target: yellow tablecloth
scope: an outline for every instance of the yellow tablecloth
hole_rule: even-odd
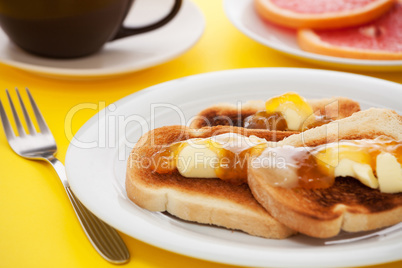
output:
[[[214,71],[239,68],[260,67],[291,67],[322,68],[321,66],[308,64],[281,54],[259,44],[240,33],[229,21],[224,13],[221,1],[207,0],[194,0],[205,15],[206,23],[205,33],[197,44],[190,50],[181,56],[167,63],[142,71],[104,80],[82,81],[66,81],[42,77],[2,65],[0,65],[0,89],[30,88],[56,139],[59,147],[58,156],[63,163],[69,142],[64,129],[65,119],[70,109],[82,103],[98,104],[101,100],[109,104],[129,94],[159,83],[185,76]],[[0,133],[0,267],[115,267],[99,256],[92,247],[83,232],[71,207],[64,190],[51,167],[44,163],[25,160],[13,153],[7,143],[2,130]],[[123,234],[121,234],[131,253],[131,261],[124,266],[137,268],[154,267],[212,267],[221,268],[229,266],[207,262],[183,256],[154,247]],[[75,133],[97,110],[85,109],[76,114],[72,120],[72,128]],[[401,73],[373,73],[364,74],[402,83]],[[376,267],[391,268],[402,267],[402,262],[384,264]],[[0,91],[0,98],[5,102],[6,94]]]

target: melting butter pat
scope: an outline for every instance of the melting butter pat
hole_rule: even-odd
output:
[[[338,164],[335,168],[334,173],[335,177],[345,177],[349,176],[354,177],[354,173],[353,166],[356,162],[352,160],[348,159],[345,158],[345,159],[340,160]]]
[[[382,153],[377,156],[377,163],[376,168],[379,185],[381,192],[388,193],[393,193],[402,192],[402,170],[401,166],[397,160],[396,157],[389,153]]]
[[[300,130],[304,121],[304,118],[296,111],[292,109],[285,109],[287,110],[283,111],[283,115],[285,119],[289,130],[293,130],[297,131]]]
[[[378,179],[374,176],[373,171],[370,165],[366,164],[355,163],[353,166],[353,170],[357,179],[365,185],[371,188],[376,189],[379,187]]]
[[[183,148],[178,155],[177,160],[177,168],[180,174],[185,177],[194,178],[218,178],[215,171],[218,164],[219,166],[219,159],[217,154],[208,148],[206,144],[199,143],[195,145],[188,145]]]
[[[252,149],[256,152],[265,148],[263,145],[267,145],[269,143],[264,139],[259,138],[256,136],[252,136],[248,137],[234,133],[227,133],[204,139],[193,139],[187,140],[177,156],[176,165],[179,172],[182,176],[189,178],[219,178],[216,171],[224,165],[221,161],[224,154],[224,150],[231,151],[232,153],[239,154],[246,150]],[[230,161],[228,157],[222,160]]]
[[[346,158],[341,160],[340,160],[338,165],[335,169],[334,174],[337,177],[345,177],[349,176],[358,179],[362,183],[370,188],[377,189],[379,185],[377,178],[375,177],[372,169],[370,165],[366,164],[359,163],[355,161]]]
[[[302,127],[306,120],[314,113],[312,108],[308,102],[301,96],[294,92],[287,92],[287,93],[277,96],[271,98],[266,101],[265,105],[267,113],[273,113],[278,112],[282,113],[287,124],[288,129],[298,131],[302,130]]]

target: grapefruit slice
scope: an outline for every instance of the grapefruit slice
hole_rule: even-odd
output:
[[[298,41],[299,45],[302,49],[310,52],[332,56],[362,59],[387,60],[395,60],[402,59],[402,0],[399,0],[388,13],[371,23],[361,26],[335,30],[318,30],[304,29],[298,31]]]
[[[292,28],[333,29],[361,25],[379,17],[391,8],[395,0],[254,0],[257,13],[263,18],[267,20],[283,26]]]

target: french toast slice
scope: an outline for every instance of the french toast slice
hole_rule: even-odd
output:
[[[190,127],[195,129],[210,126],[215,126],[222,125],[242,127],[244,126],[244,119],[262,110],[265,110],[265,102],[261,100],[247,101],[243,106],[238,106],[228,103],[222,103],[214,105],[203,110],[197,115],[191,123]],[[332,97],[334,98],[314,99],[307,100],[314,112],[324,115],[335,120],[347,117],[360,110],[360,106],[359,103],[348,98],[342,97]]]
[[[335,183],[328,188],[316,189],[275,187],[267,181],[266,177],[262,176],[254,169],[249,166],[248,173],[248,184],[255,198],[272,216],[282,223],[297,231],[314,237],[325,238],[335,236],[342,230],[352,232],[371,230],[392,225],[402,221],[402,193],[388,194],[365,186],[356,179],[348,177],[336,178]],[[297,147],[306,146],[313,146],[341,140],[373,139],[383,135],[396,140],[402,140],[402,117],[392,110],[372,108],[354,114],[349,117],[291,136],[279,142],[279,146],[289,145]],[[284,172],[279,169],[275,169],[268,176],[282,177]]]
[[[204,138],[231,132],[247,136],[254,135],[272,141],[281,140],[293,133],[262,130],[249,130],[242,128],[222,126],[194,130],[183,126],[166,126],[151,131],[142,136],[131,152],[127,165],[126,186],[127,195],[136,205],[151,211],[165,211],[184,220],[220,226],[230,229],[240,230],[255,236],[278,239],[285,238],[295,233],[293,230],[278,222],[254,199],[247,184],[237,185],[217,179],[203,178],[185,178],[177,171],[171,174],[158,174],[150,168],[148,160],[163,147],[172,143],[193,138]]]

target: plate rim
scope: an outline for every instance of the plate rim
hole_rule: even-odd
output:
[[[173,80],[152,86],[138,92],[133,93],[115,102],[116,108],[124,104],[137,96],[145,94],[149,92],[164,88],[180,81],[194,79],[203,79],[209,76],[213,77],[216,76],[226,75],[227,73],[231,74],[247,72],[253,72],[256,70],[259,72],[278,72],[295,72],[324,73],[339,76],[348,76],[351,78],[359,77],[360,78],[387,84],[393,87],[402,89],[400,84],[377,78],[356,74],[335,71],[321,70],[302,68],[246,68],[244,69],[237,69],[212,72],[189,76]],[[170,241],[162,241],[162,243],[157,242],[143,235],[137,235],[135,236],[128,234],[130,236],[160,248],[180,254],[206,260],[229,264],[249,266],[250,263],[246,261],[222,260],[222,256],[210,256],[204,252],[194,254],[194,252],[189,252],[188,247],[181,245],[172,244]],[[86,128],[90,127],[97,119],[95,114],[78,130],[75,136],[79,136],[85,134]],[[398,258],[390,259],[389,258],[385,260],[377,260],[374,262],[360,262],[349,264],[347,265],[370,265],[399,260]],[[72,144],[70,144],[67,151],[66,158],[66,169],[68,174],[68,168],[71,157]],[[402,244],[392,244],[387,246],[390,251],[394,248],[401,249]],[[268,264],[253,263],[254,266],[264,266]],[[125,233],[124,228],[114,225],[114,226]],[[81,198],[79,191],[76,195]],[[82,201],[86,206],[84,197]],[[91,206],[87,208],[91,210]],[[96,211],[93,212],[97,215]],[[281,266],[277,263],[274,264]],[[171,236],[173,234],[167,234]]]

